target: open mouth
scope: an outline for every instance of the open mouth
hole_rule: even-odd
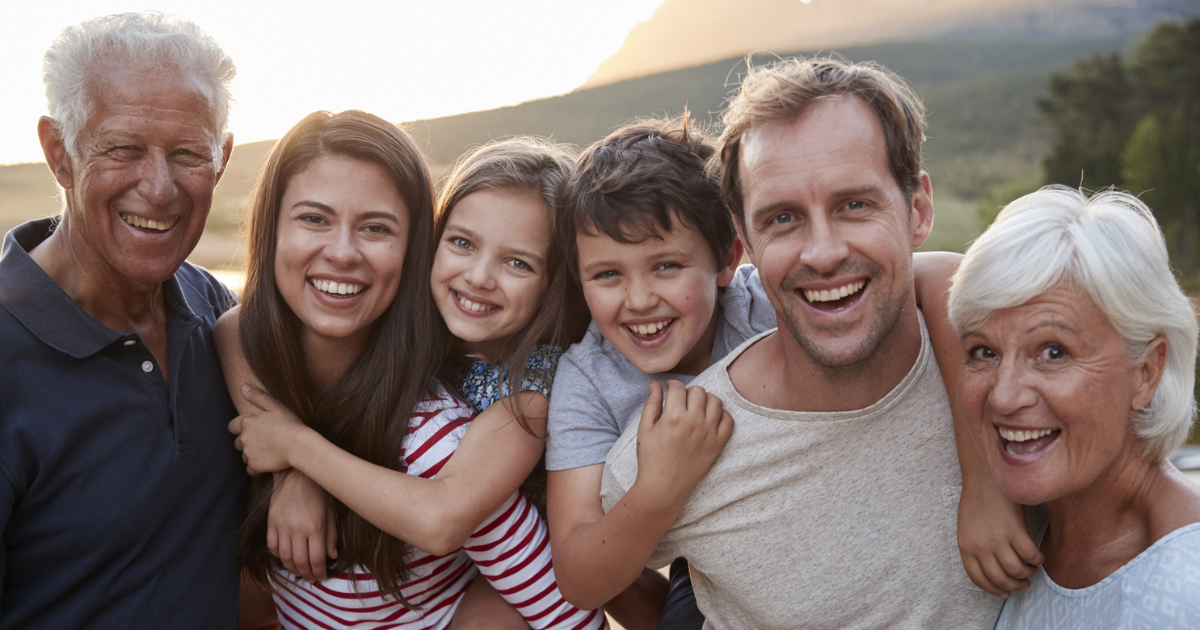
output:
[[[501,307],[495,305],[472,301],[456,291],[450,290],[457,301],[459,306],[466,311],[475,312],[485,312],[497,310]]]
[[[341,283],[310,278],[308,280],[309,284],[319,291],[334,297],[349,297],[361,293],[366,287],[366,285],[347,283]]]
[[[1010,455],[1017,457],[1028,457],[1037,455],[1044,451],[1061,435],[1061,429],[1012,430],[1000,427],[996,427],[1003,449]]]
[[[159,231],[165,231],[174,227],[182,217],[177,216],[166,220],[158,221],[126,213],[119,213],[119,215],[124,222],[130,226]]]
[[[636,338],[642,340],[649,341],[665,336],[665,332],[678,318],[672,318],[650,323],[634,324],[633,325],[627,324],[623,326]]]
[[[867,285],[867,280],[861,280],[828,290],[802,290],[803,296],[808,303],[818,310],[830,312],[838,312],[856,303],[861,296],[863,288]]]

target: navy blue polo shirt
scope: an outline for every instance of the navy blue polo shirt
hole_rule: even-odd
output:
[[[162,377],[159,364],[137,336],[107,328],[83,311],[27,254],[54,230],[49,218],[24,224],[7,233],[0,256],[0,527],[4,533],[0,557],[0,628],[112,628],[233,629],[237,625],[238,572],[235,559],[236,534],[243,516],[244,467],[225,426],[236,413],[223,381],[212,335],[214,320],[231,305],[233,295],[203,270],[186,263],[162,286],[167,314],[169,385]]]

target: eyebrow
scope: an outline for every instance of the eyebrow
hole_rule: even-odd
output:
[[[518,257],[529,259],[540,265],[544,264],[544,257],[528,250],[512,247],[502,248],[502,252],[514,254]],[[474,240],[481,240],[480,236],[475,232],[460,225],[451,223],[446,226],[443,234],[453,232]]]
[[[394,214],[383,211],[368,211],[355,216],[355,220],[384,220],[398,225],[399,221]],[[331,207],[323,203],[312,200],[302,200],[293,204],[292,208],[301,207],[311,207],[332,215],[338,215],[337,211]]]

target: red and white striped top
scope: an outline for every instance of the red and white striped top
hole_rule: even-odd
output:
[[[284,570],[277,570],[274,598],[280,623],[287,629],[329,629],[353,627],[357,630],[412,629],[447,629],[458,604],[477,572],[482,572],[499,594],[522,614],[533,629],[597,629],[607,627],[603,611],[580,611],[562,599],[553,575],[547,527],[519,490],[486,520],[459,551],[443,556],[433,556],[411,547],[405,558],[411,574],[400,590],[406,599],[420,609],[412,611],[393,599],[383,597],[369,572],[356,573],[357,589],[347,573],[313,585]],[[440,387],[414,411],[401,454],[406,473],[432,479],[456,450],[474,416],[470,406]]]

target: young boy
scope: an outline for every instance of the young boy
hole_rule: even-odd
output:
[[[560,359],[550,406],[547,450],[548,502],[556,577],[566,598],[581,608],[594,608],[610,600],[637,579],[655,547],[732,432],[732,421],[721,409],[720,401],[698,388],[688,391],[681,386],[746,340],[776,326],[775,313],[752,266],[737,267],[742,251],[716,180],[705,173],[705,165],[715,148],[683,118],[640,122],[622,128],[584,152],[568,185],[567,202],[560,212],[558,237],[567,244],[572,271],[579,279],[593,320],[583,340],[570,348]],[[626,426],[641,417],[640,454],[647,463],[624,501],[605,515],[599,495],[605,457]],[[685,560],[672,564],[672,603],[663,616],[702,623],[690,594]],[[661,600],[647,607],[661,609]]]

